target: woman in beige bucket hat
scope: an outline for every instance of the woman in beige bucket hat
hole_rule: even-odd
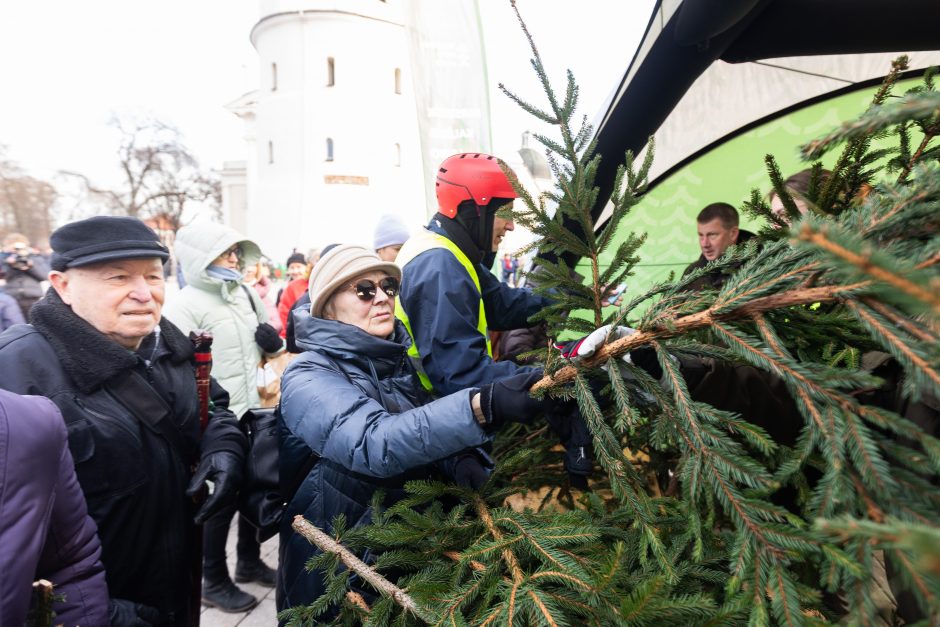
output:
[[[287,485],[300,483],[296,493],[289,499],[281,533],[277,600],[278,610],[311,603],[325,591],[321,575],[304,571],[304,564],[319,551],[289,528],[294,515],[300,514],[330,534],[334,517],[342,513],[351,527],[369,523],[371,500],[378,489],[384,491],[386,507],[402,498],[404,482],[417,479],[449,480],[474,489],[485,483],[491,463],[480,448],[502,424],[538,414],[542,405],[528,395],[529,381],[508,380],[434,399],[424,390],[406,353],[411,339],[394,314],[401,273],[395,264],[380,260],[373,251],[359,246],[339,245],[322,257],[309,279],[310,313],[295,313],[296,343],[304,352],[291,363],[283,377],[281,404],[282,441],[280,473]]]

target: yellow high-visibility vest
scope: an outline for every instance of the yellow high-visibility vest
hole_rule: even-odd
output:
[[[487,331],[488,327],[482,296],[480,281],[475,266],[463,252],[450,239],[426,229],[423,229],[405,241],[395,261],[403,270],[408,263],[423,252],[441,247],[452,253],[465,269],[475,284],[479,296],[479,308],[477,330],[486,340],[487,354],[492,358],[492,348]],[[395,315],[404,325],[412,339],[412,343],[408,351],[408,355],[416,369],[420,380],[426,390],[432,391],[432,385],[422,366],[420,353],[411,327],[410,320],[399,295],[396,305]],[[426,306],[435,306],[432,302]]]

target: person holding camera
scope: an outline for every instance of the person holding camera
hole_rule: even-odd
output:
[[[186,333],[195,329],[203,329],[213,334],[213,375],[230,396],[229,409],[240,418],[249,408],[261,406],[257,383],[257,369],[263,356],[272,356],[283,351],[283,343],[276,330],[269,324],[265,306],[257,292],[243,283],[244,268],[257,264],[262,255],[258,246],[230,227],[212,222],[196,222],[180,229],[175,239],[175,251],[187,285],[167,303],[165,316]],[[237,587],[230,577],[225,560],[225,544],[234,509],[229,509],[208,520],[204,527],[204,569],[203,603],[226,612],[243,612],[255,606],[258,598]],[[243,518],[239,522],[235,581],[240,583],[255,582],[263,586],[274,587],[276,573],[260,559],[260,548],[252,526]]]
[[[46,280],[49,270],[48,264],[43,257],[30,247],[30,242],[24,235],[17,233],[11,233],[4,238],[3,245],[2,270],[6,280],[6,293],[13,297],[21,309],[24,319],[28,320],[28,313],[33,304],[43,297],[42,281]]]

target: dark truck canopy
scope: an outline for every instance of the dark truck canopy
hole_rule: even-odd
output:
[[[617,88],[612,92],[603,111],[595,119],[597,151],[603,158],[596,181],[604,203],[612,190],[615,169],[628,148],[638,153],[652,134],[656,137],[656,156],[650,178],[652,182],[701,151],[744,128],[805,103],[878,80],[890,69],[890,61],[904,52],[910,56],[912,71],[940,63],[940,0],[662,0],[656,4],[644,37]],[[594,209],[595,218],[601,223],[603,204]]]

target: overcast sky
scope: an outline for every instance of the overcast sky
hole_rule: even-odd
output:
[[[244,159],[241,121],[222,106],[257,86],[257,62],[248,35],[259,14],[256,0],[8,0],[0,3],[0,142],[7,147],[7,157],[34,175],[47,177],[61,169],[82,171],[101,183],[117,178],[114,150],[118,139],[106,123],[113,112],[146,113],[178,127],[192,151],[205,167],[220,168],[223,161]],[[581,113],[593,117],[629,62],[649,19],[653,0],[517,0],[543,57],[551,78],[562,90],[565,69],[572,68],[581,88]],[[500,81],[537,104],[545,102],[529,63],[528,47],[506,0],[479,0],[488,58],[495,152],[517,148],[521,131],[533,126],[531,119],[495,89]]]

